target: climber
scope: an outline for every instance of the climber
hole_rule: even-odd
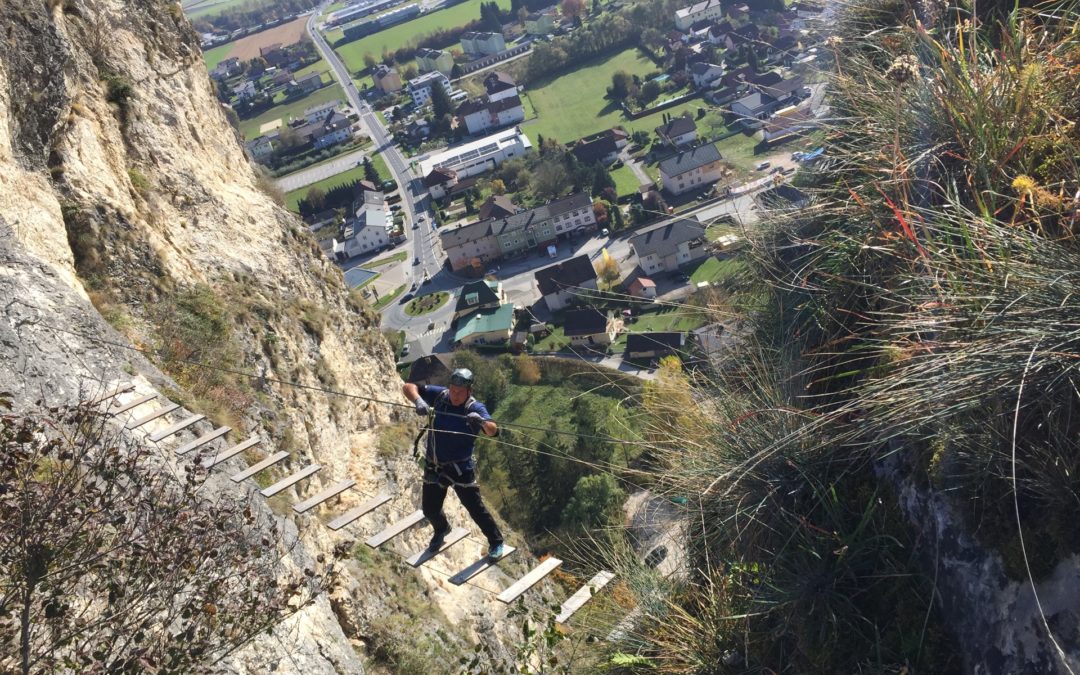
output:
[[[418,386],[407,382],[403,387],[403,395],[414,404],[417,415],[430,418],[424,460],[424,472],[422,492],[422,511],[435,530],[427,550],[432,553],[439,550],[451,528],[443,512],[443,505],[447,489],[452,486],[461,502],[488,540],[489,545],[488,560],[494,562],[504,555],[503,537],[493,517],[484,506],[475,477],[475,461],[473,456],[476,434],[481,433],[489,437],[497,435],[499,429],[484,405],[471,396],[473,373],[468,369],[458,368],[451,375],[449,388],[433,385]]]

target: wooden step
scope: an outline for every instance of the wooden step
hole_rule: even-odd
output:
[[[223,436],[231,431],[231,427],[223,426],[208,433],[182,446],[175,451],[177,455],[183,455],[203,445]]]
[[[138,397],[114,410],[110,409],[108,413],[115,416],[119,415],[156,398],[158,394],[153,393]]]
[[[556,618],[556,623],[566,623],[572,615],[591,599],[593,595],[609,583],[615,576],[614,572],[600,571],[588,582],[563,603]]]
[[[425,519],[421,510],[417,510],[396,523],[392,524],[382,531],[368,539],[365,543],[372,548],[377,548],[394,537]]]
[[[491,561],[486,555],[476,562],[449,578],[450,582],[456,585],[461,585],[465,583],[470,579],[476,576],[480,573],[492,567],[515,551],[515,547],[504,544],[504,555],[496,561]]]
[[[508,604],[515,600],[546,576],[562,564],[562,560],[552,557],[541,563],[522,578],[498,595],[498,600]]]
[[[276,483],[260,491],[264,497],[270,497],[311,476],[321,470],[321,465],[316,464],[312,464],[282,479]]]
[[[381,494],[366,501],[350,510],[328,523],[328,527],[332,530],[336,531],[348,525],[357,519],[381,505],[389,501],[392,497],[388,494]]]
[[[169,403],[127,424],[127,429],[132,430],[142,426],[171,412],[179,408],[179,404]]]
[[[303,513],[355,486],[357,481],[350,479],[346,479],[335,484],[327,488],[306,500],[298,504],[294,505],[293,510],[297,513]]]
[[[289,456],[289,451],[280,451],[264,459],[256,464],[241,472],[231,476],[231,480],[238,483],[279,462]]]
[[[152,442],[158,442],[185,429],[190,426],[206,418],[201,414],[195,414],[165,429],[152,434],[148,439]]]
[[[203,468],[211,468],[229,459],[243,451],[261,442],[261,437],[252,437],[226,450],[211,458],[204,459],[202,463]]]
[[[119,385],[99,395],[87,400],[83,401],[83,405],[89,406],[93,406],[101,403],[120,394],[133,390],[136,385],[132,382],[128,382]]]
[[[405,561],[413,567],[418,567],[448,548],[468,536],[468,530],[464,528],[454,528],[447,535],[442,545],[435,551],[431,551],[426,548],[410,557]]]

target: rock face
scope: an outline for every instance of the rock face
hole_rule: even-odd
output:
[[[35,401],[74,402],[89,383],[133,379],[220,423],[268,438],[267,448],[292,452],[279,476],[315,461],[324,467],[318,477],[287,493],[290,503],[349,477],[359,485],[328,508],[295,517],[287,507],[276,509],[292,520],[308,555],[329,551],[338,543],[362,539],[417,508],[419,479],[404,447],[378,446],[384,428],[402,424],[400,388],[391,353],[369,308],[349,294],[337,269],[324,258],[298,221],[266,194],[216,100],[194,35],[177,2],[109,0],[0,0],[0,27],[7,45],[0,59],[0,389],[19,393],[21,408]],[[361,672],[366,657],[390,654],[409,633],[439,636],[421,656],[436,664],[484,642],[496,667],[511,662],[514,629],[500,604],[480,587],[450,585],[439,572],[407,570],[394,554],[360,552],[338,589],[299,616],[280,638],[237,656],[235,669],[287,672]],[[365,499],[361,493],[391,492],[393,501],[359,524],[335,534],[320,523]],[[157,357],[162,349],[209,359],[258,378],[165,363]],[[211,351],[176,316],[207,317],[207,302],[219,344]],[[451,573],[473,561],[480,545],[460,546],[436,568]],[[423,546],[425,529],[395,543],[403,548]],[[469,523],[453,498],[447,502],[454,523]],[[327,390],[347,391],[361,398],[332,397]],[[150,360],[127,346],[145,347]],[[485,582],[495,590],[500,581],[494,576]],[[528,565],[522,556],[511,573]]]

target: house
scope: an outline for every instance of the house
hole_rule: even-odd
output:
[[[728,40],[727,49],[733,49],[743,45],[748,45],[754,47],[761,46],[761,37],[760,30],[756,23],[748,23],[732,31],[727,34]]]
[[[754,80],[750,84],[751,88],[768,95],[786,105],[795,103],[809,96],[809,90],[804,84],[804,76],[798,75],[786,79],[781,76],[777,75],[779,79],[759,82]]]
[[[449,52],[445,50],[441,50],[422,48],[416,52],[416,57],[417,66],[422,73],[437,71],[445,75],[449,76],[453,68],[454,64],[453,58]]]
[[[773,116],[766,119],[759,133],[762,140],[766,142],[773,142],[815,127],[817,122],[809,105],[798,107],[792,106],[778,111]]]
[[[385,209],[386,204],[385,197],[382,192],[367,190],[361,190],[352,203],[352,208],[353,218],[359,219],[365,209]]]
[[[494,309],[505,303],[507,299],[502,288],[501,282],[482,279],[470,282],[464,285],[459,291],[452,320],[456,320],[473,312],[483,309]]]
[[[692,5],[676,10],[674,19],[676,28],[681,31],[686,31],[697,21],[718,19],[723,16],[723,6],[721,0],[703,0]]]
[[[686,219],[678,219],[649,227],[630,238],[629,243],[638,261],[638,265],[645,274],[649,275],[664,271],[676,271],[680,266],[706,256],[707,252],[704,244],[704,226]]]
[[[510,303],[501,305],[496,308],[487,308],[474,312],[456,330],[453,339],[454,348],[474,345],[500,345],[508,342],[512,334],[514,323],[514,308]]]
[[[771,96],[756,91],[732,103],[730,107],[732,117],[746,129],[755,129],[761,127],[761,122],[784,104]]]
[[[551,34],[555,31],[556,22],[552,12],[533,12],[526,15],[525,22],[525,30],[526,34],[539,36]]]
[[[232,57],[219,62],[210,72],[210,76],[216,80],[223,80],[233,76],[239,73],[243,70],[240,60],[236,57]]]
[[[810,202],[809,196],[796,188],[785,184],[779,184],[756,195],[755,199],[763,209],[798,209],[805,208]]]
[[[341,260],[347,260],[356,256],[388,246],[390,242],[388,228],[387,212],[383,209],[364,207],[357,218],[347,223],[342,234],[341,240],[335,238],[333,244],[333,252],[336,259]]]
[[[720,106],[731,102],[740,97],[744,90],[742,86],[735,86],[720,88],[711,90],[705,94],[705,99],[712,104]]]
[[[411,141],[416,142],[429,138],[431,134],[431,129],[430,124],[427,119],[420,118],[414,119],[407,123],[405,127],[405,133]]]
[[[431,87],[436,85],[440,86],[449,94],[451,90],[451,86],[447,76],[436,70],[419,76],[408,81],[407,88],[415,106],[420,107],[427,103],[431,98]]]
[[[720,86],[724,87],[745,86],[747,81],[756,77],[756,71],[753,67],[748,65],[734,70],[729,71],[723,75],[720,81]]]
[[[431,199],[440,199],[445,196],[447,191],[458,183],[458,179],[456,171],[446,168],[438,167],[431,170],[424,175],[423,182],[429,193]]]
[[[723,168],[721,155],[713,143],[708,143],[683,152],[660,162],[659,166],[663,189],[673,195],[677,195],[717,181],[721,178]]]
[[[341,102],[336,99],[331,101],[306,108],[304,112],[304,118],[309,123],[315,123],[324,120],[335,112]]]
[[[685,334],[680,332],[647,332],[643,333],[628,333],[623,359],[659,359],[670,355],[677,354],[682,350],[685,344]]]
[[[294,81],[289,87],[289,94],[292,95],[306,94],[317,90],[323,85],[321,73],[313,72],[305,75]]]
[[[673,147],[680,147],[697,141],[696,124],[688,112],[681,116],[672,118],[663,125],[656,127],[655,132],[661,143]]]
[[[585,289],[598,290],[595,270],[587,255],[580,255],[560,263],[535,271],[534,277],[542,297],[549,310],[554,312],[569,306]]]
[[[613,342],[622,323],[615,321],[611,316],[592,307],[568,310],[563,317],[563,326],[564,334],[570,341],[572,347],[606,347]]]
[[[283,49],[281,43],[275,43],[265,47],[260,47],[260,57],[264,59],[270,67],[279,67],[287,64],[291,59],[289,53]]]
[[[274,147],[270,138],[264,135],[260,136],[246,143],[245,148],[253,161],[258,162],[262,162],[274,155]]]
[[[629,285],[628,290],[629,294],[635,297],[642,298],[652,299],[656,297],[656,286],[655,282],[648,278],[639,276]]]
[[[272,75],[271,82],[271,86],[278,88],[286,87],[293,79],[293,73],[287,69],[282,69]]]
[[[430,384],[447,387],[452,369],[452,357],[448,354],[432,354],[417,359],[412,364],[406,381],[419,385]]]
[[[498,71],[494,71],[484,77],[483,82],[487,95],[488,101],[497,101],[504,98],[518,95],[518,88],[514,79],[509,75],[504,72]]]
[[[459,180],[471,176],[483,173],[494,168],[509,158],[526,154],[532,147],[531,143],[519,128],[514,127],[450,149],[428,157],[420,162],[420,174],[427,177],[435,167],[454,169]]]
[[[505,218],[517,212],[517,208],[510,199],[510,198],[504,195],[492,195],[479,208],[478,215],[480,220],[486,220],[494,218]]]
[[[245,81],[233,87],[232,91],[239,101],[243,101],[251,99],[257,95],[257,90],[253,81]]]
[[[484,220],[453,228],[443,228],[439,233],[443,249],[453,271],[471,270],[480,271],[492,261],[505,257],[522,254],[531,248],[543,248],[561,238],[596,226],[590,196],[586,193],[578,193],[530,210],[519,211],[507,217]]]
[[[580,162],[587,164],[598,162],[609,164],[615,161],[620,150],[628,145],[630,136],[622,127],[613,127],[611,129],[581,138],[574,145],[571,151]]]
[[[724,69],[722,66],[705,62],[698,62],[693,64],[689,68],[690,76],[696,88],[700,89],[712,87],[713,82],[724,76]]]
[[[461,36],[460,42],[463,52],[468,59],[473,60],[486,56],[497,54],[506,50],[505,41],[501,33],[483,32],[474,32],[470,31]]]
[[[402,89],[402,81],[396,69],[391,68],[384,64],[380,64],[375,69],[373,73],[373,80],[375,88],[379,91],[384,94],[395,92]]]
[[[519,96],[515,95],[491,101],[485,97],[480,99],[467,101],[460,106],[456,113],[459,118],[464,122],[470,134],[480,134],[488,131],[524,121],[525,116],[523,104]]]

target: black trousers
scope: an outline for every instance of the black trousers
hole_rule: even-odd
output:
[[[503,537],[493,517],[483,504],[479,488],[475,481],[475,470],[457,470],[454,465],[442,465],[437,472],[430,464],[425,470],[422,491],[422,512],[437,532],[446,532],[451,528],[443,512],[443,504],[449,487],[453,487],[460,501],[492,546],[503,543]]]

